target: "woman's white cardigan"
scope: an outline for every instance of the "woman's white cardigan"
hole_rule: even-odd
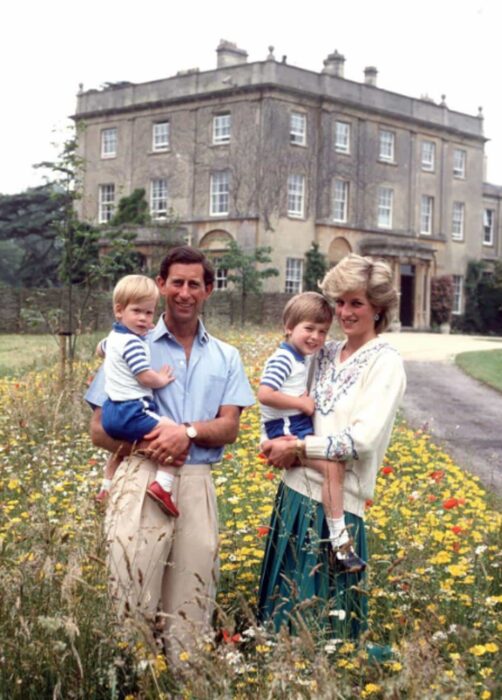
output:
[[[397,410],[406,388],[406,378],[401,357],[392,346],[377,337],[367,343],[342,363],[339,357],[345,342],[335,341],[326,344],[315,359],[315,376],[312,393],[316,404],[314,420],[314,435],[306,438],[306,456],[311,459],[325,459],[345,462],[346,468],[344,487],[344,510],[363,518],[366,501],[373,497],[377,474],[389,442]],[[306,467],[294,467],[284,472],[283,479],[287,486],[320,502],[323,476],[319,473]]]

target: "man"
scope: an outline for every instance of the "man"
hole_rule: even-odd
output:
[[[166,649],[173,660],[209,629],[218,578],[218,528],[215,492],[210,473],[212,463],[220,459],[225,445],[237,439],[241,409],[255,402],[237,350],[209,335],[198,315],[213,289],[214,271],[202,253],[186,245],[170,250],[161,264],[160,273],[156,280],[161,295],[165,300],[165,312],[148,338],[153,369],[169,364],[175,374],[175,382],[155,392],[160,414],[171,418],[176,424],[158,425],[139,446],[151,459],[136,454],[123,461],[114,479],[105,526],[109,548],[108,559],[112,593],[122,613],[138,611],[152,624],[159,624],[159,613],[165,630]],[[145,496],[148,487],[155,477],[157,463],[173,466],[174,479],[173,496],[180,512],[179,518],[168,517],[155,501]],[[132,446],[110,439],[101,426],[101,406],[105,398],[99,375],[87,391],[86,399],[95,409],[91,423],[91,436],[94,444],[120,454],[129,454]]]

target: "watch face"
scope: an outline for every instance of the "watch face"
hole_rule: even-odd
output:
[[[187,436],[191,439],[193,439],[197,436],[197,432],[193,425],[188,425],[186,428],[186,432]]]

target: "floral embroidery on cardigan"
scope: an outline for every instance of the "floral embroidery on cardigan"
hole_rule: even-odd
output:
[[[373,344],[369,347],[356,353],[342,364],[336,362],[337,352],[344,341],[336,341],[327,345],[319,351],[315,379],[314,397],[317,410],[324,416],[328,415],[333,409],[336,402],[342,397],[346,395],[373,358],[382,351],[396,351],[387,343],[383,341]]]
[[[327,438],[327,448],[326,459],[343,461],[352,460],[356,460],[359,458],[357,453],[351,433],[350,427],[348,427],[335,436]]]

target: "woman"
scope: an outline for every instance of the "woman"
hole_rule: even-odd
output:
[[[326,275],[321,286],[322,292],[335,306],[336,317],[346,337],[344,341],[328,342],[315,358],[313,394],[316,406],[314,421],[315,434],[300,441],[289,436],[266,441],[262,447],[271,464],[284,470],[277,496],[263,563],[259,595],[259,618],[264,622],[271,620],[278,631],[283,623],[294,629],[301,620],[317,627],[329,636],[356,638],[366,626],[367,598],[360,586],[364,573],[344,573],[333,556],[321,501],[322,474],[309,467],[309,460],[332,460],[334,469],[342,462],[345,468],[344,497],[345,521],[357,553],[363,560],[367,560],[367,548],[363,516],[366,501],[372,498],[377,474],[389,442],[396,412],[405,390],[406,380],[402,361],[396,350],[377,336],[389,326],[398,302],[398,295],[393,286],[391,270],[385,263],[350,253]]]

